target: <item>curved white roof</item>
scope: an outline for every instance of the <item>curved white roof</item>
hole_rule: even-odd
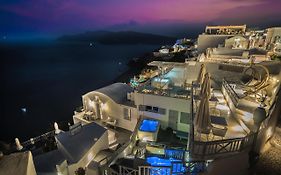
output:
[[[133,92],[133,88],[130,86],[124,83],[115,83],[108,86],[95,90],[95,92],[98,92],[103,94],[107,96],[117,103],[120,104],[127,100],[127,93]]]

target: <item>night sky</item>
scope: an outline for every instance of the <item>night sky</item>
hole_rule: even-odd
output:
[[[281,24],[281,0],[4,0],[0,0],[0,37],[6,36],[6,38],[21,37],[48,36],[56,36],[68,33],[77,33],[92,30],[134,30],[155,33],[161,33],[171,35],[180,34],[189,29],[198,27],[203,28],[204,25],[211,24],[242,24],[246,23],[252,27],[258,27],[277,26]]]

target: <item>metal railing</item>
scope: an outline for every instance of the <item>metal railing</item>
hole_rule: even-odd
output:
[[[204,161],[190,161],[188,162],[173,162],[172,161],[171,166],[138,166],[136,169],[123,166],[119,166],[119,172],[112,170],[108,173],[106,174],[115,175],[163,175],[184,175],[193,173],[197,173],[204,172],[206,169],[206,162]]]
[[[138,175],[139,174],[139,170],[133,169],[128,167],[120,166],[119,167],[119,174],[122,175]]]
[[[28,140],[21,143],[21,144],[23,147],[27,147],[31,145],[33,145],[38,142],[50,137],[53,137],[55,135],[55,131],[53,130],[54,131],[50,131],[39,136],[32,138],[31,138]]]
[[[216,141],[209,141],[205,142],[195,141],[193,139],[192,148],[192,155],[194,156],[203,158],[206,157],[206,158],[212,156],[223,154],[230,153],[240,152],[248,148],[250,148],[255,138],[256,133],[254,134],[252,134],[245,137],[233,139],[228,139]]]
[[[223,87],[227,92],[230,98],[235,106],[236,108],[237,106],[239,101],[239,97],[232,87],[231,87],[225,79],[223,79],[222,84]]]

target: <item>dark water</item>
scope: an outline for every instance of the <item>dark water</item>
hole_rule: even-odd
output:
[[[43,42],[45,43],[33,42],[35,43],[7,44],[0,44],[0,79],[1,83],[0,110],[0,139],[8,142],[13,141],[14,137],[19,137],[22,141],[45,132],[53,126],[53,122],[56,121],[60,124],[64,121],[72,121],[73,112],[76,107],[81,105],[81,95],[93,90],[109,84],[119,75],[129,68],[125,65],[129,60],[146,52],[149,52],[158,47],[154,45],[104,45],[96,44],[92,47],[87,44],[72,44],[52,42]],[[25,107],[27,111],[25,114],[21,109]]]

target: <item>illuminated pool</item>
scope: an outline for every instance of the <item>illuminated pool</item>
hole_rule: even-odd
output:
[[[183,163],[179,160],[171,158],[167,158],[151,157],[147,157],[146,161],[152,166],[156,168],[152,168],[150,173],[151,175],[166,174],[170,174],[175,175],[173,174],[183,173],[186,171],[184,165],[183,167]]]
[[[156,157],[147,157],[147,163],[148,163],[152,166],[171,166],[172,164],[172,162],[180,162],[179,160],[171,158],[167,159]]]
[[[139,128],[140,131],[149,132],[156,132],[158,128],[159,122],[155,120],[152,120],[144,119],[141,124]]]

